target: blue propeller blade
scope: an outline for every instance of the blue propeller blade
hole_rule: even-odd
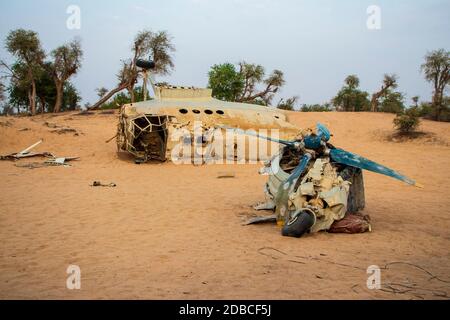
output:
[[[421,188],[423,187],[421,184],[389,168],[360,156],[341,149],[332,149],[330,152],[330,156],[335,162],[381,174],[397,179],[411,185]],[[306,148],[315,150],[322,146],[322,141],[328,142],[331,136],[331,135],[328,129],[325,125],[318,123],[316,129],[317,134],[304,137],[303,141]],[[231,128],[224,126],[219,126],[219,128],[231,130],[234,130],[243,134],[255,136],[259,138],[275,142],[288,146],[297,147],[299,142],[300,141],[290,141],[261,136],[255,133],[245,131],[241,129]],[[291,187],[293,182],[303,173],[310,159],[305,159],[306,154],[297,168],[293,171],[291,175],[283,185]],[[302,170],[304,161],[307,161]]]
[[[333,161],[350,166],[371,171],[377,173],[381,174],[397,179],[413,186],[422,187],[419,183],[389,168],[360,156],[346,151],[341,149],[332,149],[330,152],[330,156]]]
[[[306,153],[301,159],[300,162],[285,182],[284,185],[288,184],[288,187],[284,189],[288,189],[294,184],[296,183],[298,179],[303,173],[312,157],[310,154]]]

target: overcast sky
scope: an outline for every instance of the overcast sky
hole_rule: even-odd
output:
[[[384,1],[366,0],[190,0],[143,1],[31,0],[0,1],[0,38],[2,43],[10,30],[18,28],[37,30],[46,52],[79,36],[85,53],[82,69],[73,81],[83,97],[83,104],[87,102],[94,103],[96,99],[95,88],[104,86],[110,89],[116,84],[116,74],[120,66],[120,60],[129,58],[132,41],[136,33],[142,29],[167,30],[172,36],[177,50],[175,54],[175,70],[171,76],[159,80],[179,85],[207,86],[207,72],[213,64],[227,62],[236,63],[243,60],[263,65],[268,73],[276,68],[283,71],[287,82],[275,102],[281,97],[300,95],[300,103],[320,103],[328,101],[336,94],[348,74],[356,74],[360,77],[362,89],[372,92],[379,86],[384,73],[396,73],[399,77],[399,90],[409,96],[420,95],[423,100],[430,100],[431,86],[425,82],[420,72],[420,66],[427,51],[439,48],[450,49],[450,0],[388,0]],[[81,10],[81,29],[69,30],[65,24],[70,15],[66,12],[69,5],[77,5]],[[367,13],[367,7],[377,5],[381,10],[381,29],[368,29],[367,20],[373,16]],[[12,61],[3,44],[0,49],[0,58]]]

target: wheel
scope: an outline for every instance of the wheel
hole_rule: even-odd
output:
[[[307,232],[308,232],[315,222],[315,219],[312,214],[308,211],[301,211],[298,213],[293,215],[293,216],[285,225],[282,230],[282,235],[284,236],[300,238]]]

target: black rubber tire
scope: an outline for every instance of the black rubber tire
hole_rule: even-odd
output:
[[[311,229],[315,222],[315,220],[311,213],[307,211],[302,211],[298,214],[287,223],[285,225],[282,229],[282,234],[283,236],[300,238]]]

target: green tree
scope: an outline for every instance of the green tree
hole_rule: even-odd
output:
[[[212,94],[215,98],[226,101],[236,101],[241,95],[244,88],[244,78],[241,73],[237,71],[234,65],[230,63],[223,63],[225,64],[216,65],[212,66],[209,72],[209,80],[208,87],[212,89]]]
[[[22,81],[22,85],[26,84],[28,88],[27,93],[31,115],[36,115],[36,79],[39,68],[45,58],[45,54],[43,50],[37,33],[30,30],[18,29],[10,32],[6,39],[6,48],[10,54],[16,58],[18,63],[20,63],[26,67],[25,77]],[[3,66],[7,67],[6,63],[2,62]]]
[[[330,104],[328,103],[326,103],[322,105],[320,104],[316,104],[308,105],[306,104],[302,105],[301,110],[303,112],[327,112],[332,111],[332,108]]]
[[[410,108],[403,112],[397,114],[393,121],[394,125],[394,128],[399,132],[403,134],[409,133],[414,131],[419,127],[420,123],[419,113],[418,112],[416,108]]]
[[[359,87],[360,82],[359,78],[355,75],[350,75],[344,80],[347,86],[352,89],[355,89]]]
[[[10,70],[10,84],[8,88],[9,96],[9,103],[13,108],[14,106],[19,114],[23,110],[29,110],[30,96],[30,82],[27,76],[28,74],[28,67],[23,63],[17,62],[7,69]],[[35,76],[40,75],[35,68],[34,72]]]
[[[402,93],[398,92],[394,92],[388,91],[389,92],[385,93],[379,106],[379,110],[382,112],[393,113],[401,113],[403,112],[405,108],[404,103],[404,96]]]
[[[100,99],[104,97],[109,91],[108,89],[104,87],[101,87],[96,89],[97,94]]]
[[[247,63],[244,61],[239,64],[239,72],[244,79],[244,88],[240,96],[236,101],[238,102],[253,103],[265,105],[269,105],[274,96],[285,83],[283,72],[276,69],[272,71],[272,73],[265,77],[265,70],[263,66],[254,64]]]
[[[52,76],[48,71],[51,63],[47,62],[36,74],[36,83],[37,105],[42,113],[47,112],[52,112],[55,105],[57,94],[55,83]],[[20,113],[22,108],[26,110],[28,103],[28,88],[26,78],[22,78],[21,75],[27,72],[26,70],[26,66],[20,63],[17,63],[12,66],[12,70],[17,77],[12,78],[8,89],[9,93],[9,104],[17,109],[17,112]],[[63,90],[63,100],[61,106],[61,111],[66,110],[72,110],[74,105],[81,99],[78,93],[72,84],[68,81],[66,81]]]
[[[398,77],[394,74],[388,75],[390,74],[385,74],[384,76],[383,83],[379,91],[373,93],[371,101],[371,111],[374,112],[378,111],[379,105],[379,99],[386,96],[390,91],[392,89],[396,89],[398,85],[397,83]]]
[[[132,58],[128,60],[122,61],[122,66],[117,75],[118,82],[117,86],[106,94],[90,108],[92,109],[96,109],[100,107],[112,97],[123,90],[127,89],[132,101],[135,101],[134,93],[135,93],[134,87],[139,77],[143,71],[136,67],[136,61],[139,59],[146,58],[150,55],[155,63],[155,67],[152,71],[154,74],[165,75],[169,74],[174,67],[172,53],[176,50],[172,42],[172,37],[165,31],[154,32],[145,30],[138,33],[135,38],[132,49]]]
[[[64,85],[63,94],[63,100],[61,106],[61,111],[70,111],[79,109],[79,103],[81,100],[81,98],[78,91],[72,83],[68,81],[66,81]]]
[[[47,70],[51,70],[52,66],[51,62],[46,62],[43,67],[39,73],[39,77],[37,79],[37,94],[40,106],[41,113],[54,111],[53,110],[56,102],[56,98],[57,92],[54,79],[53,80],[52,74]]]
[[[53,62],[49,64],[50,68],[49,72],[50,72],[55,83],[56,91],[56,98],[53,112],[60,112],[62,107],[63,101],[64,86],[67,80],[78,72],[81,66],[81,62],[83,54],[80,43],[77,39],[67,44],[61,46],[52,51]]]
[[[332,104],[335,106],[336,110],[345,111],[368,111],[370,103],[368,99],[368,93],[359,89],[359,78],[355,75],[349,75],[345,80],[345,84],[337,94],[332,100]]]
[[[293,111],[295,110],[295,107],[299,98],[298,96],[294,96],[285,100],[281,98],[277,106],[278,109]]]
[[[213,96],[219,99],[228,101],[248,103],[263,105],[269,105],[274,96],[285,83],[283,71],[275,70],[270,74],[266,76],[264,66],[242,62],[239,65],[239,72],[236,68],[234,64],[226,63],[212,66],[209,75],[209,86],[213,91]]]
[[[445,104],[445,99],[444,95],[446,87],[450,81],[450,51],[446,51],[445,49],[440,49],[428,53],[425,57],[425,63],[421,65],[421,69],[424,74],[427,81],[432,83],[433,87],[433,93],[432,104],[434,111],[434,120],[441,121],[441,115],[448,112],[448,105]]]

